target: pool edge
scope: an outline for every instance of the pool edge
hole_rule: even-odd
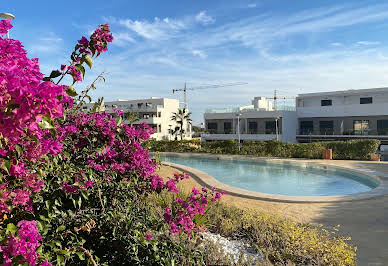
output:
[[[290,196],[264,193],[251,191],[230,186],[219,181],[210,175],[200,170],[183,165],[167,162],[161,162],[164,164],[189,173],[200,185],[208,187],[216,187],[221,190],[224,190],[227,194],[235,196],[259,200],[280,202],[297,203],[318,203],[341,202],[346,202],[372,199],[383,196],[388,194],[388,180],[385,180],[386,176],[380,176],[361,169],[356,169],[353,167],[333,165],[319,161],[314,161],[306,159],[291,159],[271,158],[255,157],[236,155],[201,154],[183,153],[175,153],[167,152],[162,154],[172,154],[182,156],[191,156],[226,159],[235,159],[253,161],[267,161],[283,163],[284,162],[295,164],[301,164],[325,166],[344,170],[359,173],[367,176],[380,184],[377,187],[368,191],[359,193],[336,196]]]

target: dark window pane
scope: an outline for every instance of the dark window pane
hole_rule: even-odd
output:
[[[276,134],[276,121],[266,121],[266,134]]]
[[[229,134],[232,133],[232,123],[230,122],[224,122],[224,132],[225,134]]]
[[[331,106],[332,104],[332,100],[321,100],[321,106]]]
[[[308,135],[312,133],[313,131],[313,121],[301,121],[300,124],[300,134],[303,135]]]
[[[377,130],[379,135],[388,135],[388,120],[377,120]]]
[[[248,128],[249,132],[247,133],[252,134],[257,134],[257,122],[248,122]]]
[[[360,98],[360,104],[372,104],[373,102],[373,98],[371,97],[362,97],[364,98]]]
[[[207,128],[210,130],[217,130],[217,123],[213,122],[209,122],[207,125]]]
[[[333,121],[321,121],[319,122],[320,124],[320,134],[324,135],[328,135],[333,134],[333,131],[334,125]]]
[[[232,123],[230,122],[224,122],[224,129],[231,129],[232,127]]]

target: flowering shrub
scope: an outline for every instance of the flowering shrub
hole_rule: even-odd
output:
[[[48,78],[44,78],[40,71],[37,58],[29,59],[25,50],[19,41],[11,39],[4,39],[0,37],[0,171],[0,176],[3,181],[0,185],[0,213],[3,223],[10,221],[6,228],[15,228],[14,221],[20,228],[17,234],[6,237],[8,230],[1,229],[2,240],[1,244],[3,255],[4,264],[16,263],[12,257],[22,256],[19,262],[25,261],[31,264],[36,264],[39,254],[35,251],[40,245],[41,236],[36,228],[37,222],[24,220],[34,214],[33,200],[44,187],[44,174],[30,165],[38,165],[45,161],[44,157],[57,155],[61,152],[63,143],[56,136],[56,124],[54,120],[63,117],[66,110],[72,107],[73,100],[68,94],[69,87],[64,85],[58,85],[59,81],[55,84],[52,79],[60,76],[59,72],[54,70]],[[95,32],[94,42],[98,44],[99,52],[106,50],[106,42],[113,41],[106,24]],[[86,57],[86,53],[79,53],[79,59],[75,58],[71,65],[82,69],[82,60],[86,61],[91,67],[91,59]],[[2,36],[12,27],[9,20],[1,20],[0,25],[0,35]],[[106,34],[100,34],[101,30]],[[68,73],[62,73],[62,77]],[[99,48],[102,44],[104,49]],[[94,46],[89,44],[89,48]]]
[[[73,104],[81,105],[89,97],[86,90],[80,95],[70,86],[59,84],[67,74],[73,78],[73,83],[82,81],[85,74],[84,64],[93,67],[92,57],[107,51],[107,43],[114,41],[107,24],[98,27],[89,39],[82,36],[71,55],[71,61],[45,78],[39,69],[38,59],[28,59],[27,54],[19,41],[0,38],[0,172],[3,181],[0,185],[0,247],[3,265],[26,264],[33,265],[70,264],[96,263],[96,261],[114,263],[144,260],[146,264],[172,262],[178,253],[184,261],[197,261],[201,258],[185,253],[185,249],[163,232],[179,233],[192,237],[198,228],[193,220],[196,214],[203,215],[207,202],[206,196],[193,194],[190,198],[168,203],[175,214],[166,223],[161,215],[151,220],[145,218],[154,215],[146,200],[151,194],[166,191],[177,193],[176,183],[187,176],[178,174],[166,182],[155,173],[156,161],[149,158],[148,150],[143,148],[143,143],[153,132],[146,124],[134,128],[122,123],[122,111],[116,111],[116,119],[107,113],[79,113]],[[4,35],[11,27],[9,21],[1,21],[0,32]],[[148,249],[150,243],[158,248]],[[210,200],[220,197],[215,194]]]

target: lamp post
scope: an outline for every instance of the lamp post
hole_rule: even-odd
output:
[[[238,145],[239,151],[241,150],[240,141],[241,143],[240,134],[240,119],[241,113],[237,113],[239,114],[236,114],[237,118],[237,129],[238,141]]]
[[[279,138],[278,123],[278,121],[280,118],[281,117],[276,117],[275,120],[276,134],[276,139],[278,142]]]
[[[0,18],[8,20],[12,20],[16,17],[15,16],[9,13],[0,13]],[[9,38],[9,32],[8,30],[6,37],[8,40]]]

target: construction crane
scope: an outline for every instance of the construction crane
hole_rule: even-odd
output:
[[[282,100],[291,99],[295,99],[295,97],[286,97],[278,96],[277,91],[275,88],[274,93],[274,97],[269,97],[266,99],[272,99],[274,103],[273,107],[276,112],[277,108],[277,100],[284,99]]]
[[[186,83],[185,81],[184,88],[173,89],[172,91],[174,95],[174,93],[179,91],[183,91],[184,95],[184,107],[186,111],[187,109],[187,91],[190,90],[206,89],[211,88],[215,88],[231,86],[235,86],[249,84],[245,82],[226,83],[222,84],[214,84],[201,86],[188,88],[187,88]]]

